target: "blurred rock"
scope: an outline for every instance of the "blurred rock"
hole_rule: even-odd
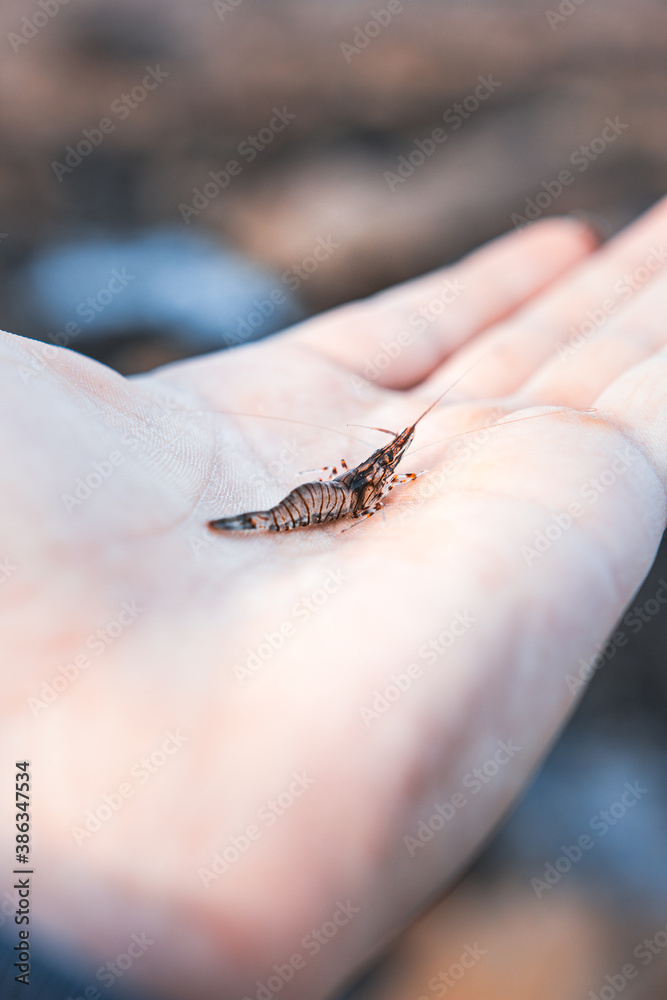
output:
[[[103,358],[114,351],[124,371],[137,371],[158,363],[252,341],[293,322],[301,315],[292,294],[279,279],[199,233],[186,233],[172,229],[159,229],[123,239],[106,237],[90,238],[44,248],[15,273],[14,300],[26,327],[38,338]]]

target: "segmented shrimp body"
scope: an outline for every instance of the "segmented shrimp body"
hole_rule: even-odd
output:
[[[297,528],[346,518],[357,519],[370,517],[383,507],[383,500],[394,485],[416,479],[421,473],[396,474],[395,469],[412,442],[417,425],[478,362],[474,363],[438,397],[427,408],[414,423],[397,434],[382,428],[371,428],[391,435],[392,439],[388,444],[376,450],[368,459],[351,469],[342,463],[344,471],[339,474],[333,469],[334,476],[327,481],[308,482],[297,487],[276,505],[267,510],[239,514],[210,521],[208,526],[215,531],[290,531]],[[541,413],[502,422],[511,423],[548,415]],[[595,408],[579,412],[593,413]],[[473,430],[484,430],[493,425]]]
[[[256,511],[217,519],[209,522],[210,529],[221,532],[250,530],[263,531],[288,531],[313,524],[337,520],[348,517],[357,519],[371,516],[382,508],[384,498],[394,485],[416,479],[419,473],[396,474],[395,469],[413,440],[417,425],[478,362],[474,363],[421,413],[414,423],[397,434],[384,428],[371,428],[391,435],[392,439],[388,444],[378,449],[365,461],[350,470],[343,461],[344,472],[328,480],[305,483],[297,487],[275,506],[265,511]]]
[[[394,437],[390,443],[378,449],[365,461],[355,468],[348,469],[331,480],[308,482],[297,487],[275,506],[265,511],[256,511],[209,521],[209,527],[216,531],[254,530],[259,531],[289,531],[298,527],[338,520],[347,517],[358,518],[370,516],[381,508],[383,499],[395,483],[416,478],[416,474],[396,475],[395,469],[413,439],[417,421]]]

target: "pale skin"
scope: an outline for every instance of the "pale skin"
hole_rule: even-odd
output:
[[[453,267],[319,317],[258,345],[209,356],[128,380],[74,353],[3,335],[0,377],[4,581],[0,588],[4,658],[0,755],[7,790],[15,759],[32,761],[35,932],[67,954],[86,955],[88,983],[99,986],[94,971],[127,951],[133,933],[151,940],[124,978],[166,997],[253,997],[278,965],[287,979],[281,997],[322,998],[356,970],[466,863],[531,775],[576,702],[567,680],[606,637],[650,568],[664,528],[667,466],[667,270],[650,254],[667,242],[667,202],[600,249],[585,224],[568,218],[545,221],[491,243]],[[211,535],[207,520],[276,503],[315,466],[360,462],[387,437],[347,423],[402,429],[478,358],[482,358],[422,424],[399,471],[432,471],[390,493],[385,510],[342,534],[343,522],[280,535]],[[461,290],[368,386],[352,380],[406,328],[409,315],[437,300],[445,281],[458,282]],[[6,792],[1,804],[2,892],[12,885],[14,818]],[[609,299],[608,319],[561,359],[556,347]],[[542,411],[551,415],[506,425],[464,452],[463,430]],[[420,825],[454,800],[454,813],[424,846],[414,846]],[[331,431],[226,413],[263,413],[326,425]],[[116,805],[92,831],[85,824],[106,798]],[[462,781],[476,767],[486,776],[476,793]],[[375,697],[393,684],[399,694],[380,711]],[[42,685],[60,677],[58,694],[48,703]],[[227,850],[228,870],[214,872],[214,856]],[[327,926],[317,955],[311,930]],[[540,534],[550,543],[537,555]]]

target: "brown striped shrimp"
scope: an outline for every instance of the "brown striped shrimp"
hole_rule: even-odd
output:
[[[370,428],[392,435],[392,440],[372,453],[368,459],[350,470],[343,461],[343,472],[326,481],[320,480],[301,484],[276,505],[264,511],[255,511],[219,518],[209,522],[209,529],[220,532],[253,530],[277,532],[293,530],[300,527],[348,518],[358,519],[369,517],[382,509],[384,499],[394,485],[416,479],[421,473],[396,474],[396,467],[412,442],[418,424],[461,379],[457,379],[409,426],[397,434],[382,428]]]
[[[417,424],[431,408],[430,406],[415,423],[393,437],[390,443],[376,450],[366,461],[349,470],[343,461],[344,472],[327,481],[319,480],[302,484],[294,489],[279,503],[265,511],[255,511],[209,521],[209,527],[216,531],[256,530],[261,531],[288,531],[303,526],[337,520],[347,517],[358,518],[369,517],[383,507],[382,501],[394,484],[417,478],[417,473],[395,474],[395,468],[412,441]]]
[[[254,531],[273,532],[290,531],[299,527],[339,520],[345,518],[358,519],[370,517],[382,509],[384,499],[395,485],[416,479],[421,473],[396,474],[395,469],[412,442],[418,424],[461,379],[457,379],[409,426],[397,434],[382,428],[370,428],[393,435],[389,443],[373,452],[369,458],[351,470],[342,462],[343,472],[326,481],[321,480],[304,483],[294,489],[279,503],[265,511],[255,511],[219,518],[208,522],[209,528],[215,532]],[[541,413],[504,421],[502,425],[548,415]],[[462,432],[464,436],[500,424],[492,424]],[[578,412],[594,413],[596,408],[588,408]]]

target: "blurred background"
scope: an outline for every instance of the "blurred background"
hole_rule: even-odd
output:
[[[443,265],[501,232],[547,214],[587,212],[609,236],[667,191],[667,6],[659,0],[377,0],[200,0],[0,0],[0,325],[15,333],[83,352],[126,374],[269,335],[304,317]],[[523,800],[467,874],[344,995],[349,1000],[429,1000],[454,993],[459,1000],[596,1000],[658,1000],[667,997],[667,614],[667,554],[662,549],[651,575],[618,628],[621,638],[590,664],[572,665],[572,683],[592,670],[592,686]],[[33,997],[75,997],[76,985],[44,965],[36,973]],[[0,952],[0,991],[11,997],[10,952]],[[576,854],[583,834],[594,844]]]

